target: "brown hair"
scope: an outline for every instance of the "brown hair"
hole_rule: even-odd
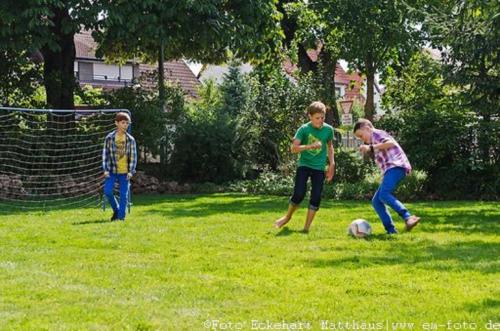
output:
[[[131,120],[129,114],[125,112],[119,112],[116,114],[115,121],[118,122],[125,120],[129,122],[130,124]]]
[[[364,127],[368,127],[373,128],[373,124],[369,120],[365,119],[359,119],[355,124],[353,130],[354,134],[357,130],[364,128]]]
[[[309,115],[313,115],[318,113],[322,113],[325,114],[326,112],[326,107],[323,103],[319,101],[314,101],[316,102],[312,102],[307,108],[307,112]]]

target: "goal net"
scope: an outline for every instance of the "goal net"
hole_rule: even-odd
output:
[[[120,111],[130,112],[122,109],[84,110],[63,110],[29,109],[0,107],[0,208],[29,209],[50,209],[72,207],[98,206],[102,201],[103,172],[102,167],[102,150],[105,136],[115,128],[115,114]]]

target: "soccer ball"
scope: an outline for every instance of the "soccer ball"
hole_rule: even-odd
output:
[[[356,219],[349,225],[348,230],[348,234],[349,234],[355,237],[362,238],[370,235],[372,231],[371,224],[370,226],[369,222],[363,219]]]

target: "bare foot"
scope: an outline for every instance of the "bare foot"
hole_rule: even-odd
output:
[[[275,222],[273,226],[278,229],[282,227],[287,223],[289,222],[290,218],[287,218],[287,216],[284,216],[282,217],[276,221]]]
[[[408,231],[410,231],[419,223],[420,219],[421,218],[414,215],[412,215],[407,219],[405,223],[406,223],[406,230]]]

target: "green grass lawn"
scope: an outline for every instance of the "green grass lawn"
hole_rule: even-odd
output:
[[[109,222],[110,213],[95,209],[78,209],[47,212],[10,212],[0,208],[0,330],[208,330],[204,321],[211,321],[211,330],[275,330],[280,329],[328,330],[351,329],[363,329],[409,330],[412,326],[394,323],[415,323],[412,329],[419,330],[434,326],[434,330],[481,330],[500,322],[500,209],[495,202],[428,202],[407,204],[411,210],[422,217],[422,223],[411,232],[387,238],[368,202],[324,202],[309,234],[300,233],[304,222],[306,208],[301,208],[285,230],[276,230],[270,225],[286,210],[288,198],[238,195],[206,195],[202,196],[157,196],[135,197],[133,209],[126,222]],[[374,228],[374,235],[368,240],[349,238],[346,233],[347,226],[354,218],[366,218]],[[397,219],[398,228],[403,231],[403,222]]]

